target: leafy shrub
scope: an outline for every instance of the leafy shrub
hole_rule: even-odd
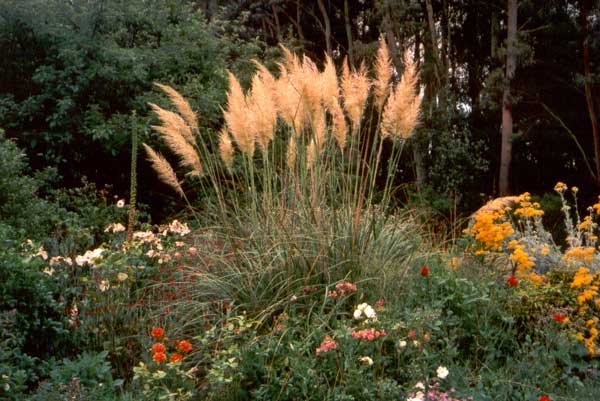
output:
[[[113,381],[110,364],[106,360],[108,352],[102,352],[97,354],[83,353],[73,360],[65,359],[51,370],[49,379],[43,382],[30,399],[32,401],[61,400],[66,399],[89,400],[114,400],[116,395],[116,388],[122,384],[122,380]]]

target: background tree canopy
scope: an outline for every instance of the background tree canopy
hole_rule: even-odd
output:
[[[380,33],[387,37],[395,66],[401,70],[403,53],[408,49],[418,59],[424,103],[421,128],[412,140],[397,180],[442,210],[471,210],[498,191],[502,95],[505,84],[507,2],[492,0],[453,1],[449,0],[316,0],[225,1],[213,0],[3,0],[0,4],[0,50],[4,57],[0,70],[0,126],[26,153],[33,171],[55,166],[61,179],[56,185],[71,187],[79,185],[83,176],[99,185],[112,184],[114,194],[127,195],[131,134],[134,130],[146,141],[153,141],[147,102],[165,102],[152,83],[159,82],[175,86],[199,113],[202,133],[212,135],[221,125],[220,109],[227,88],[226,69],[248,78],[253,68],[251,58],[259,58],[274,68],[281,42],[320,61],[328,51],[339,65],[345,56],[353,66],[372,59]],[[597,1],[573,1],[519,0],[518,6],[516,75],[510,84],[514,124],[510,190],[538,193],[550,190],[557,179],[588,189],[581,196],[593,197],[599,186],[593,134],[600,111],[600,15]],[[142,163],[140,169],[141,201],[152,204],[155,213],[176,200]]]

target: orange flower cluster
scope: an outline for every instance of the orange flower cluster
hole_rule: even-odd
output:
[[[368,329],[364,329],[352,332],[352,337],[357,339],[361,339],[369,341],[373,341],[378,338],[386,336],[387,333],[386,333],[385,329],[377,330],[373,328],[366,328]]]
[[[316,350],[316,354],[317,356],[324,352],[326,352],[330,350],[337,349],[337,342],[327,335],[324,339],[322,343],[320,345]]]
[[[163,343],[169,339],[165,337],[165,330],[161,327],[154,327],[151,331],[151,336],[158,341],[152,345],[151,350],[153,354],[152,361],[159,363],[167,362],[167,346]],[[183,357],[182,353],[189,353],[192,349],[192,344],[186,340],[174,340],[173,344],[178,352],[173,352],[169,360],[172,363],[182,361]]]
[[[336,285],[336,290],[332,290],[328,292],[328,297],[336,299],[357,291],[357,287],[355,284],[345,281],[341,282]]]

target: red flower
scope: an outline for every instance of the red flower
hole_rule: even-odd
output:
[[[181,340],[177,346],[182,352],[187,352],[191,351],[192,347],[191,343],[189,341],[185,340],[182,341]]]
[[[564,314],[560,313],[554,313],[553,318],[556,322],[561,323],[565,322],[567,318],[568,317]]]
[[[151,332],[151,336],[155,338],[159,338],[163,337],[165,332],[163,328],[159,327],[153,327]]]
[[[420,273],[422,277],[427,277],[429,274],[429,268],[427,266],[423,266],[421,267],[421,271]]]
[[[158,353],[154,353],[153,357],[153,361],[158,362],[165,362],[167,358],[165,353],[161,352],[156,352]]]
[[[178,353],[175,353],[171,356],[170,361],[170,362],[174,362],[181,361],[183,359],[183,355],[182,355]]]
[[[518,279],[513,275],[511,275],[508,279],[508,285],[512,287],[517,286],[519,283]]]
[[[544,394],[539,397],[538,401],[551,401],[551,398],[547,395]]]
[[[160,343],[155,343],[152,347],[151,349],[153,353],[164,353],[166,350],[166,348],[164,344]]]

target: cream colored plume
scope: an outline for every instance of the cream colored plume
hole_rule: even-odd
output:
[[[175,173],[173,169],[166,159],[156,152],[149,146],[145,144],[143,145],[154,168],[158,175],[159,179],[172,188],[181,196],[183,197],[184,193],[181,186],[178,181]]]
[[[286,152],[286,162],[289,169],[293,171],[295,167],[296,160],[297,154],[296,144],[296,140],[294,136],[291,136],[288,141],[288,144]]]
[[[280,64],[280,76],[275,83],[275,98],[278,110],[282,118],[293,130],[295,135],[300,135],[303,131],[306,121],[307,112],[302,98],[301,87],[298,81],[298,77],[290,73],[284,64]]]
[[[363,113],[369,93],[370,82],[363,63],[358,71],[350,71],[348,65],[347,59],[345,59],[343,65],[341,87],[344,103],[344,107],[351,121],[354,134],[358,133]]]
[[[224,116],[227,127],[237,145],[242,153],[251,156],[254,154],[255,144],[255,137],[251,129],[249,110],[245,97],[240,84],[236,77],[230,71],[228,73],[230,84],[229,90],[227,96],[227,110],[224,111]]]
[[[190,144],[195,145],[195,140],[191,128],[182,117],[178,114],[164,109],[153,103],[148,103],[149,105],[156,114],[164,126],[178,131]]]
[[[185,139],[178,130],[172,127],[158,126],[150,126],[156,131],[160,133],[163,139],[172,152],[178,156],[180,160],[180,165],[189,167],[192,170],[187,174],[194,176],[198,176],[202,174],[203,170],[198,154],[193,146],[188,142]]]
[[[374,93],[378,109],[381,110],[390,91],[390,82],[392,75],[392,66],[388,46],[382,34],[379,39],[379,47],[377,53],[375,65],[376,79],[373,84],[374,88]]]
[[[226,129],[222,129],[220,133],[219,140],[219,150],[221,158],[229,171],[231,172],[232,167],[233,163],[233,148],[231,139],[229,134]]]
[[[392,91],[383,112],[381,128],[381,134],[383,138],[388,137],[399,139],[407,139],[418,124],[421,102],[421,98],[417,91],[417,81],[418,77],[414,63],[406,52],[404,60],[405,64],[405,69],[400,82],[395,87]]]
[[[274,85],[274,82],[270,83],[264,79],[262,74],[258,73],[253,76],[251,90],[247,100],[248,110],[248,116],[251,130],[262,150],[266,152],[268,146],[274,135],[277,119],[277,111],[273,97],[273,91],[271,85]]]
[[[176,108],[179,113],[183,118],[189,127],[196,132],[198,132],[197,117],[196,113],[192,109],[189,103],[185,100],[183,96],[170,86],[161,84],[156,82],[155,85],[165,92],[168,96],[173,104]]]

